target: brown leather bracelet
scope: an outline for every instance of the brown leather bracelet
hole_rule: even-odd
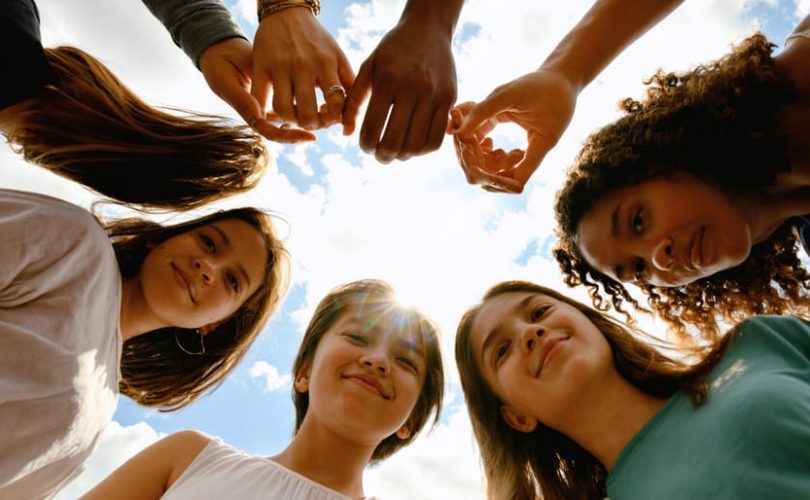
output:
[[[257,0],[257,10],[258,18],[260,23],[267,16],[288,8],[295,7],[307,7],[316,17],[320,11],[320,0]]]

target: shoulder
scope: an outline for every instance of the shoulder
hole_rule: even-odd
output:
[[[749,346],[753,349],[764,352],[769,351],[795,354],[805,359],[810,359],[810,323],[798,317],[789,315],[781,316],[768,316],[764,315],[749,318],[737,325],[734,332],[734,337],[731,342],[732,346],[741,345]]]
[[[83,233],[90,232],[104,234],[104,230],[98,220],[86,209],[61,199],[37,193],[22,191],[0,189],[0,223],[7,224],[23,224],[27,233],[43,230],[58,230],[60,234],[70,233],[76,230]]]

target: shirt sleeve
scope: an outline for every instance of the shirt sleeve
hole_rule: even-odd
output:
[[[218,0],[142,0],[155,17],[166,27],[176,45],[180,47],[189,57],[195,65],[199,67],[199,57],[210,45],[229,38],[238,37],[247,39],[244,33],[231,16],[227,8]]]

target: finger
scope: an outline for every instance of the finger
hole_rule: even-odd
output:
[[[487,137],[480,143],[482,149],[485,153],[492,152],[494,146],[493,141],[491,138]]]
[[[264,72],[259,71],[259,72],[254,71],[254,79],[253,77],[250,93],[256,99],[262,111],[266,109],[267,99],[270,87],[270,81],[267,77]],[[262,117],[260,113],[258,117]]]
[[[444,139],[444,131],[448,126],[448,116],[447,107],[441,106],[435,109],[433,115],[425,144],[421,153],[425,153],[438,150]]]
[[[466,115],[464,121],[456,133],[463,136],[469,136],[474,134],[485,122],[504,110],[508,105],[508,103],[503,103],[500,92],[494,91],[485,99],[470,109]]]
[[[319,112],[319,118],[320,126],[324,127],[338,122],[342,113],[345,102],[345,91],[343,87],[333,75],[330,80],[329,76],[325,78],[325,84],[321,84],[321,88],[325,104]]]
[[[299,126],[311,130],[319,128],[318,111],[318,106],[315,91],[315,82],[307,77],[301,77],[296,79],[293,85],[295,96],[295,108],[296,120]]]
[[[243,88],[234,82],[222,89],[222,96],[225,101],[229,103],[234,110],[244,119],[246,123],[252,127],[257,121],[261,119],[264,113],[258,100]]]
[[[538,167],[552,146],[548,142],[544,141],[539,138],[530,138],[527,148],[523,157],[515,166],[515,177],[525,183],[531,176]]]
[[[296,122],[295,108],[293,102],[292,85],[289,79],[285,77],[273,81],[273,111],[283,118],[287,122]]]
[[[371,88],[371,65],[366,62],[361,67],[357,76],[348,92],[344,107],[342,122],[344,127],[343,132],[344,135],[350,135],[354,132],[356,125],[356,120],[359,109]]]
[[[398,157],[410,132],[410,128],[414,126],[413,120],[415,103],[410,100],[404,100],[394,104],[380,141],[375,150],[375,156],[377,160],[383,163],[387,163]],[[423,129],[415,132],[417,134],[426,134]],[[365,135],[361,131],[361,138]]]
[[[338,76],[340,84],[342,85],[346,94],[350,92],[353,86],[355,79],[355,75],[350,63],[343,52],[339,50],[338,55]]]
[[[429,134],[431,130],[434,113],[433,107],[430,103],[424,102],[418,102],[410,120],[404,141],[397,156],[399,160],[406,160],[412,156],[418,155],[428,152],[427,147],[427,142]],[[392,119],[389,123],[389,129],[393,120],[393,114]],[[440,130],[440,136],[443,136],[443,130]],[[442,125],[442,129],[446,128]]]
[[[449,117],[448,123],[446,129],[446,134],[454,134],[456,129],[460,126],[463,121],[463,116],[460,110],[455,108],[451,108],[449,112]]]
[[[296,143],[306,141],[313,141],[317,138],[312,132],[305,130],[294,128],[288,128],[276,127],[266,120],[259,120],[254,127],[261,135],[272,141],[283,143]]]
[[[370,153],[375,152],[379,143],[381,133],[388,117],[392,102],[392,98],[385,89],[373,89],[360,132],[359,141],[360,146],[365,152]]]

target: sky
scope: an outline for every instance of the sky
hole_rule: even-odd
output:
[[[452,355],[453,334],[460,315],[494,283],[509,279],[523,279],[554,287],[587,302],[583,291],[565,288],[549,251],[553,244],[553,199],[567,167],[587,134],[618,117],[617,103],[624,97],[641,95],[643,78],[659,69],[684,70],[727,53],[731,45],[759,29],[780,46],[793,26],[810,11],[810,0],[689,0],[616,59],[580,96],[571,126],[520,195],[496,195],[466,184],[448,139],[437,152],[384,166],[358,149],[357,134],[343,138],[339,126],[318,132],[317,142],[300,146],[269,144],[273,160],[260,185],[253,192],[225,201],[224,206],[253,205],[272,210],[293,259],[292,291],[238,368],[222,386],[187,409],[166,414],[139,407],[124,397],[85,470],[58,498],[75,499],[135,453],[165,435],[184,429],[202,430],[252,454],[273,455],[283,450],[290,438],[295,417],[290,396],[290,367],[314,305],[335,285],[366,277],[389,280],[404,301],[420,308],[440,325],[448,386],[440,425],[365,475],[365,493],[389,500],[432,498],[452,500],[484,498],[483,479]],[[200,74],[143,5],[132,0],[39,0],[44,46],[74,45],[104,61],[126,84],[150,103],[238,117],[209,91]],[[460,101],[482,99],[492,88],[536,68],[561,37],[581,18],[593,1],[466,0],[453,42]],[[343,48],[356,70],[399,16],[405,0],[324,1],[320,20]],[[84,189],[24,163],[7,146],[0,149],[0,187],[39,191],[88,207],[94,197]],[[225,3],[251,39],[256,29],[254,0],[229,0]],[[505,125],[494,132],[495,143],[508,149],[525,143],[521,129]],[[653,330],[663,328],[651,322],[643,324]]]

